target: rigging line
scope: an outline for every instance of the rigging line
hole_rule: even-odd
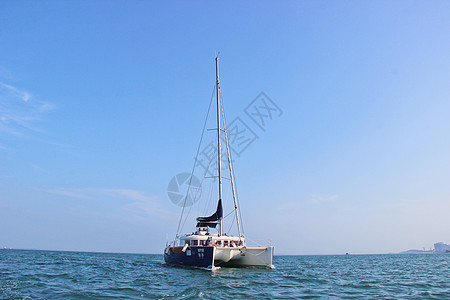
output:
[[[235,192],[237,203],[239,215],[240,225],[241,231],[242,229],[242,233],[245,237],[245,232],[244,228],[242,215],[241,210],[240,200],[237,186],[237,181],[234,168],[233,170],[232,168],[233,177]],[[232,151],[230,151],[230,159],[232,162]]]
[[[184,228],[185,225],[189,215],[193,207],[196,206],[197,209],[199,207],[199,203],[200,201],[197,202],[197,203],[190,205],[187,213],[183,223],[181,227],[182,228]],[[200,184],[201,187],[203,187],[203,184],[204,180],[203,178]]]
[[[222,116],[225,135],[227,152],[227,155],[229,167],[231,183],[231,187],[232,189],[234,202],[236,217],[237,228],[239,236],[240,238],[241,236],[241,226],[240,224],[242,220],[240,216],[240,205],[237,198],[236,189],[236,185],[233,177],[234,173],[234,171],[232,168],[232,162],[231,153],[228,140],[228,135],[226,127],[226,121],[224,111],[221,92],[220,94],[220,102],[222,110]]]
[[[212,112],[210,108],[212,107],[212,103],[214,96],[216,88],[214,85],[210,102],[210,107],[208,110],[207,118],[206,118],[205,122],[207,123],[211,116]],[[204,172],[201,181],[201,186],[203,186],[203,183],[207,177],[206,176],[210,169],[211,161],[210,159],[207,163],[207,167],[205,169],[204,167]],[[188,210],[188,213],[187,213],[182,226],[181,227],[183,229],[187,221],[187,217],[190,213],[193,207],[193,205],[191,205]],[[195,205],[198,207],[199,207],[199,205],[200,201]],[[203,129],[203,132],[205,132],[205,126]],[[201,141],[200,144],[198,145],[201,145]]]
[[[213,190],[210,185],[209,194],[209,196],[207,198],[207,205],[204,210],[203,213],[203,215],[207,215],[209,211],[210,212],[213,208],[212,206],[211,208],[211,205],[213,197]]]
[[[206,126],[211,114],[211,109],[214,96],[214,93],[216,88],[214,85],[212,92],[210,103],[209,105],[207,114],[203,128],[201,137],[197,151],[197,152],[193,167],[191,177],[192,178],[195,168],[196,165],[199,152],[202,142],[205,131]],[[189,208],[183,223],[180,230],[185,226],[187,219],[187,218],[190,213],[192,209],[193,205],[192,204]],[[204,177],[204,175],[201,182],[201,185],[203,185]],[[185,206],[185,202],[183,208],[184,211]],[[189,191],[190,186],[189,184],[188,189]],[[182,219],[180,219],[181,223]]]
[[[242,231],[242,234],[245,235],[245,231],[244,228],[240,202],[239,197],[235,172],[234,168],[230,168],[230,179],[232,176],[233,180],[232,184],[234,188],[234,193],[237,203],[237,209],[239,214],[238,218],[240,222],[238,225]],[[225,122],[225,118],[222,100],[222,95],[220,94],[222,106],[222,115],[223,117],[224,127],[226,130]],[[232,151],[228,151],[229,157],[229,163],[231,164],[233,160],[232,159]],[[227,130],[225,134],[227,135]],[[228,147],[228,142],[227,145]]]
[[[211,161],[210,159],[207,163],[207,167],[205,168],[203,176],[201,182],[202,187],[203,185],[203,183],[206,178],[207,173],[211,172],[210,171]],[[190,213],[192,209],[193,205],[192,204],[189,208],[188,212],[181,228],[185,228],[184,227],[187,221],[187,217]],[[213,89],[212,95],[211,97],[210,108],[214,95],[215,90],[216,92],[217,86],[218,85],[215,85]],[[212,113],[209,107],[207,117],[208,118],[204,121],[207,122],[211,116]],[[218,88],[220,94],[220,85]],[[199,206],[198,202],[197,205],[198,206]],[[205,130],[205,126],[204,129],[202,130]]]
[[[224,219],[228,217],[232,214],[233,218],[230,223],[230,225],[228,231],[225,231],[229,234],[230,234],[232,229],[234,225],[235,220],[236,220],[235,210],[233,207],[232,211],[225,216]],[[230,187],[226,190],[228,196],[229,192],[230,194],[231,187]]]
[[[212,107],[212,103],[214,95],[214,92],[216,87],[214,85],[210,102],[210,105],[208,109],[207,117],[205,121],[205,124],[206,125],[212,113],[210,109]],[[184,227],[187,221],[187,218],[191,211],[194,205],[190,205],[189,208],[181,228],[185,228]],[[208,163],[208,167],[206,168],[201,181],[201,186],[203,186],[203,182],[205,181],[206,175],[209,169],[209,161]],[[196,163],[198,155],[198,151],[197,150],[197,155],[195,161]],[[199,206],[199,201],[196,205],[197,209]],[[191,172],[194,172],[195,166],[197,164],[194,164],[193,171]],[[204,125],[203,130],[203,134],[205,131],[205,127]],[[201,141],[200,139],[199,148],[201,145],[202,139]]]
[[[264,245],[263,245],[257,241],[250,239],[252,238],[246,237],[247,240],[249,240],[255,244],[260,247],[264,247]]]
[[[206,176],[205,177],[207,169],[205,169],[205,173],[202,175],[201,180],[200,186],[202,187],[202,191],[203,189],[203,183],[205,182]],[[209,197],[206,197],[206,199],[212,199],[212,190],[210,186],[209,189]],[[203,214],[207,214],[207,213],[210,209],[209,205],[208,207],[204,207]],[[201,206],[199,205],[201,201],[198,201],[196,205],[197,205],[197,209],[198,208]],[[191,206],[188,212],[188,214],[190,213],[192,206]],[[209,121],[210,116],[209,114],[208,119]],[[209,204],[209,201],[206,202]],[[184,228],[184,223],[183,226]],[[209,168],[209,166],[207,167]]]
[[[230,233],[234,223],[235,218],[235,214],[233,214],[233,219],[230,223],[230,226],[228,231],[226,232]],[[232,213],[235,211],[230,212]]]
[[[187,198],[189,194],[190,187],[192,180],[193,175],[197,161],[198,156],[200,149],[206,126],[210,111],[212,103],[214,96],[215,86],[214,86],[208,110],[204,124],[198,147],[191,174],[189,181],[189,183],[184,201],[182,210],[178,226],[176,235],[178,236],[178,235],[180,231],[180,225],[183,218],[183,216],[186,204]],[[183,225],[184,227],[184,222]]]
[[[230,215],[234,213],[234,210],[229,213],[224,217],[222,218],[224,219],[228,217]]]
[[[181,229],[182,231],[187,221],[188,217],[189,216],[191,211],[194,207],[195,205],[195,209],[198,209],[199,207],[199,203],[202,201],[197,201],[197,202],[190,205],[183,223],[181,226]],[[200,185],[202,188],[202,193],[203,191],[203,185],[204,179],[202,179],[200,183]]]
[[[202,133],[197,151],[196,157],[195,158],[190,180],[192,179],[195,168],[197,161],[199,152],[202,142],[205,131],[206,126],[209,118],[212,105],[213,98],[214,98],[215,87],[214,85],[212,92],[212,94],[205,121],[203,128]],[[193,206],[194,205],[190,205],[187,213],[183,223],[181,226],[181,229],[180,229],[180,225],[185,207],[187,197],[190,187],[190,183],[189,183],[187,192],[184,204],[183,205],[183,209],[181,217],[179,223],[177,231],[177,236],[179,232],[184,226],[185,226],[187,219],[187,218],[190,213]],[[202,178],[201,185],[203,184],[204,178]]]
[[[210,186],[206,189],[207,188],[203,189],[202,187],[202,194],[207,195],[205,198],[206,205],[203,205],[202,208],[198,204],[200,201],[197,202],[197,209],[202,211],[201,215],[206,215],[212,210],[211,205],[212,199],[213,199],[212,195],[213,191],[211,187]]]
[[[233,168],[233,175],[235,186],[236,199],[237,201],[239,214],[240,224],[242,231],[242,233],[245,237],[245,232],[243,223],[242,214],[240,208],[241,207],[239,197],[236,181],[236,178],[235,173]],[[230,156],[231,158],[231,154],[230,152]]]

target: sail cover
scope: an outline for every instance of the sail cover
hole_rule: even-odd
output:
[[[215,227],[219,224],[216,222],[198,222],[196,226],[197,227],[204,227],[217,228]]]
[[[222,201],[220,198],[219,200],[216,212],[210,216],[208,217],[197,217],[196,220],[201,223],[208,222],[213,222],[222,219],[223,215]],[[211,225],[210,227],[212,227]]]

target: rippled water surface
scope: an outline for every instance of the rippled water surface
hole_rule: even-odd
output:
[[[163,255],[114,254],[44,251],[9,250],[0,250],[0,299],[92,299],[115,298],[140,299],[144,298],[167,299],[183,299],[265,298],[269,299],[310,298],[339,299],[339,298],[370,299],[377,297],[383,299],[450,299],[450,254],[374,255],[322,256],[275,256],[274,261],[275,269],[242,269],[224,268],[214,271],[170,267],[163,264]]]

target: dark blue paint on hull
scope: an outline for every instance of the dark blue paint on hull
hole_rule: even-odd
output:
[[[184,252],[178,253],[174,253],[170,251],[168,253],[164,253],[164,258],[166,263],[169,264],[186,266],[201,267],[205,267],[205,268],[213,266],[214,254],[214,247],[190,247]]]

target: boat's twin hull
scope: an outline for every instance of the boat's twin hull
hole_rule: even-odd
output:
[[[260,267],[273,267],[272,261],[273,257],[273,247],[247,247],[239,249],[227,248],[217,248],[216,251],[214,261],[215,266],[238,267],[245,267],[249,266]]]
[[[192,247],[183,251],[183,247],[170,247],[166,248],[164,255],[165,263],[175,265],[190,266],[208,268],[213,267],[214,255],[215,247]]]
[[[211,268],[220,266],[229,267],[247,267],[251,266],[258,267],[268,267],[272,269],[273,247],[238,247],[240,248],[228,247],[199,246],[197,247],[191,247],[184,249],[181,247],[167,247],[164,254],[164,259],[167,264],[198,267]]]

